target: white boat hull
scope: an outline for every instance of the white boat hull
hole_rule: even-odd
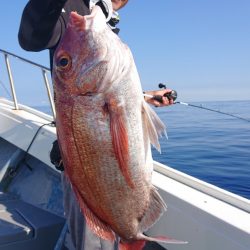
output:
[[[190,250],[220,250],[224,249],[231,250],[250,250],[250,205],[249,200],[233,194],[180,172],[159,163],[155,162],[154,166],[153,183],[159,190],[168,207],[168,211],[164,215],[147,233],[151,235],[167,235],[190,242],[185,245],[162,245],[169,250],[181,249]],[[19,148],[26,151],[39,128],[44,124],[48,124],[53,120],[52,117],[25,106],[20,106],[21,110],[13,110],[13,103],[2,98],[0,101],[0,137]],[[54,166],[50,163],[49,154],[53,141],[56,139],[56,128],[50,125],[45,125],[40,130],[32,144],[29,150],[29,154],[33,156],[56,172]]]

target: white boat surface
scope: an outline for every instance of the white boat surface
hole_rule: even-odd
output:
[[[62,191],[60,185],[60,174],[50,162],[49,154],[54,140],[56,140],[56,128],[53,123],[54,117],[30,107],[18,103],[15,91],[9,59],[13,56],[34,66],[41,68],[51,106],[53,111],[53,103],[47,79],[48,68],[31,62],[6,51],[0,50],[4,57],[6,64],[10,87],[12,94],[12,101],[0,96],[0,250],[60,249],[58,247],[63,234],[65,221],[62,203]],[[190,176],[158,162],[154,162],[153,183],[157,188],[168,206],[168,210],[154,226],[146,233],[153,236],[166,235],[189,242],[188,244],[178,245],[173,244],[149,245],[144,249],[191,250],[250,250],[250,201],[247,199]],[[3,65],[1,65],[0,72],[2,71]]]

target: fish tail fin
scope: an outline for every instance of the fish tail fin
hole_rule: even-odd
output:
[[[140,240],[136,241],[127,243],[120,242],[119,245],[119,250],[142,250],[146,243],[146,241],[144,240]]]
[[[163,213],[167,210],[167,206],[155,187],[152,187],[151,192],[151,197],[149,205],[147,210],[145,214],[140,223],[140,231],[143,232],[147,231],[151,226],[157,222]],[[188,243],[185,241],[177,240],[167,236],[161,236],[153,237],[147,236],[143,234],[141,234],[137,236],[138,240],[146,242],[147,241],[148,241],[177,244],[183,244]]]
[[[159,136],[161,137],[163,133],[167,138],[166,126],[164,124],[152,108],[144,101],[143,102],[142,106],[142,110],[143,122],[145,123],[147,131],[151,144],[160,152]]]

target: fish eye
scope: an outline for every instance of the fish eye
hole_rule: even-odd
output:
[[[57,63],[57,67],[58,67],[62,70],[69,69],[71,65],[71,58],[67,55],[63,55],[58,59]]]
[[[64,57],[60,59],[59,64],[61,67],[66,67],[67,66],[69,62],[68,58]]]

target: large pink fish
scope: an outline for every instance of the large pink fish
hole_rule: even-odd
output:
[[[154,238],[147,237],[143,233],[155,223],[166,209],[166,205],[151,182],[151,177],[153,165],[151,154],[150,142],[159,150],[158,136],[165,131],[165,127],[152,109],[146,104],[144,100],[140,81],[132,55],[129,49],[110,29],[105,22],[105,18],[100,8],[96,6],[90,15],[84,17],[72,12],[68,26],[64,36],[55,53],[54,60],[53,78],[56,100],[56,108],[57,116],[56,120],[58,136],[65,168],[65,173],[69,179],[77,196],[83,214],[90,228],[100,237],[114,241],[116,233],[121,238],[120,249],[141,249],[145,241],[159,241],[176,242],[170,239]]]

